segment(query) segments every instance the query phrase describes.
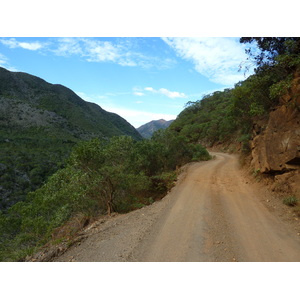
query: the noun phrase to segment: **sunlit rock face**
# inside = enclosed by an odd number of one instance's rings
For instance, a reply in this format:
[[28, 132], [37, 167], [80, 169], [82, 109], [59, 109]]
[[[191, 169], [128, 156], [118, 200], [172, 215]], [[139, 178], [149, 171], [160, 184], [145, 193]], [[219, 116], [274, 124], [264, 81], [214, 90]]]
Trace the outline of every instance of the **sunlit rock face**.
[[[260, 170], [261, 173], [284, 173], [291, 172], [291, 175], [294, 174], [295, 178], [299, 178], [300, 160], [300, 76], [297, 76], [293, 81], [292, 86], [288, 94], [280, 99], [280, 104], [275, 110], [270, 113], [269, 118], [267, 122], [258, 121], [253, 127], [252, 154], [252, 160], [251, 165], [256, 170]], [[298, 182], [298, 190], [300, 187], [300, 182]]]

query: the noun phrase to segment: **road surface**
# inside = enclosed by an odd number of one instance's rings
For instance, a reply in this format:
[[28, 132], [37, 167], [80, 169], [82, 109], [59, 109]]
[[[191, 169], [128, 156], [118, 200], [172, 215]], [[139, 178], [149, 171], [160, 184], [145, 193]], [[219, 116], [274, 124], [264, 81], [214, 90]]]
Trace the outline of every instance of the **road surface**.
[[165, 198], [157, 203], [126, 215], [119, 215], [103, 224], [95, 225], [86, 240], [71, 249], [55, 260], [60, 261], [109, 261], [170, 262], [239, 261], [263, 262], [290, 261], [300, 261], [300, 238], [294, 230], [280, 219], [270, 212], [260, 200], [260, 192], [250, 183], [242, 177], [236, 156], [222, 153], [215, 153], [215, 158], [209, 161], [190, 164], [187, 168], [185, 175]]

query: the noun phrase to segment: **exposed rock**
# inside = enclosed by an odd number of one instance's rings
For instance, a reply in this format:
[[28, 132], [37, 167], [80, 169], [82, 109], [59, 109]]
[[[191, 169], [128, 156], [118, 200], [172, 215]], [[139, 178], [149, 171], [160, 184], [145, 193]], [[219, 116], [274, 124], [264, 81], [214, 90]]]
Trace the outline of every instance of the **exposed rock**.
[[298, 198], [300, 198], [300, 192], [299, 188], [300, 178], [300, 174], [297, 169], [294, 171], [288, 172], [283, 174], [277, 175], [274, 178], [274, 182], [271, 188], [273, 191], [280, 192], [290, 193], [292, 192]]
[[137, 131], [145, 138], [151, 138], [154, 132], [160, 129], [165, 129], [171, 125], [171, 123], [175, 120], [166, 121], [162, 119], [158, 120], [151, 121], [137, 128]]
[[290, 187], [294, 193], [299, 193], [300, 185], [299, 171], [300, 167], [300, 76], [294, 79], [289, 93], [280, 99], [280, 104], [275, 110], [270, 113], [268, 121], [258, 120], [253, 127], [252, 154], [252, 159], [251, 166], [256, 170], [260, 170], [261, 173], [280, 173], [291, 172], [290, 176], [276, 176], [275, 183], [283, 182], [284, 177], [289, 177], [289, 182], [293, 182]]

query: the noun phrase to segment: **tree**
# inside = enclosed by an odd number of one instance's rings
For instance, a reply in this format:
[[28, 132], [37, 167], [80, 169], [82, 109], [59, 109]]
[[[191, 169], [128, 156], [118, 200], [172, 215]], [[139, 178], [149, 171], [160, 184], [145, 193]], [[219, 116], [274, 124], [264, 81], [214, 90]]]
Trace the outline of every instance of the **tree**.
[[[246, 53], [248, 54], [251, 59], [253, 59], [258, 67], [257, 71], [270, 67], [277, 65], [279, 65], [282, 67], [289, 68], [293, 67], [290, 62], [290, 59], [298, 57], [300, 53], [300, 38], [296, 37], [240, 37], [240, 43], [251, 43], [255, 42], [257, 47], [260, 52], [258, 52], [251, 47], [246, 49]], [[289, 62], [285, 60], [289, 57]], [[286, 58], [283, 61], [282, 58]], [[292, 70], [289, 69], [288, 72]]]

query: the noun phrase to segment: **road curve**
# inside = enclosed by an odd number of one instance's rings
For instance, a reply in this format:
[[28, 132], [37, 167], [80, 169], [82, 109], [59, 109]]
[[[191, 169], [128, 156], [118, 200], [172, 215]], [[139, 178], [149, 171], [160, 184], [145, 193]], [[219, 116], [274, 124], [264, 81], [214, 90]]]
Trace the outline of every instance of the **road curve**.
[[222, 153], [215, 153], [215, 158], [210, 161], [192, 164], [188, 169], [186, 176], [169, 194], [171, 200], [168, 205], [147, 234], [133, 250], [130, 256], [132, 261], [175, 261], [193, 262], [200, 261], [255, 261], [260, 262], [275, 261], [300, 261], [300, 244], [299, 237], [280, 220], [270, 213], [260, 201], [258, 192], [241, 177], [236, 156]]

